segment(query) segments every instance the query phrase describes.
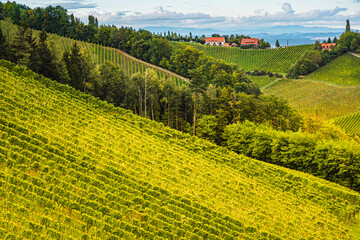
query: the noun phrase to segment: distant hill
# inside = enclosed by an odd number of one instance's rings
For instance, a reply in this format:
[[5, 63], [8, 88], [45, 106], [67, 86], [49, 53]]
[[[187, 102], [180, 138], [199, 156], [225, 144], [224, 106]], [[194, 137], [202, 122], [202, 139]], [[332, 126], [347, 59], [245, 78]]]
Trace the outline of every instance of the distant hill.
[[285, 26], [259, 27], [254, 26], [250, 26], [247, 28], [242, 28], [236, 29], [232, 28], [224, 29], [202, 28], [193, 28], [189, 27], [185, 28], [181, 27], [161, 26], [157, 27], [153, 26], [143, 27], [147, 30], [154, 33], [162, 33], [170, 31], [176, 33], [180, 34], [184, 36], [189, 34], [191, 32], [193, 36], [201, 37], [203, 34], [208, 37], [215, 33], [217, 34], [224, 35], [238, 34], [249, 35], [259, 38], [263, 38], [273, 46], [275, 46], [276, 40], [280, 41], [281, 46], [289, 46], [309, 44], [314, 44], [315, 40], [326, 40], [330, 37], [332, 40], [335, 36], [338, 38], [344, 30], [343, 28], [312, 27], [307, 27], [296, 25], [289, 25]]
[[0, 60], [0, 239], [7, 239], [164, 239], [300, 239], [352, 239], [349, 221], [360, 211], [360, 194], [338, 185], [309, 175], [258, 161], [239, 155], [205, 141], [165, 127], [161, 124], [134, 115], [129, 111], [115, 107], [78, 91], [45, 78], [5, 61]]

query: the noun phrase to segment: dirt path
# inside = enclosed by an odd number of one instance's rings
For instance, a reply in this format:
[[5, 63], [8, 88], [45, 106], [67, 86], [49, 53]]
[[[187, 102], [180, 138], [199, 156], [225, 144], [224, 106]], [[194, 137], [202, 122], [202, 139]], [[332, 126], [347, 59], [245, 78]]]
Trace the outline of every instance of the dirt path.
[[350, 54], [356, 57], [360, 58], [360, 55], [357, 54], [352, 52], [349, 52]]
[[[147, 65], [151, 68], [156, 69], [160, 71], [166, 72], [167, 74], [175, 76], [180, 79], [185, 80], [183, 81], [189, 82], [189, 79], [174, 73], [168, 70], [157, 66], [146, 62], [142, 60], [138, 59], [127, 53], [121, 50], [117, 49], [115, 49], [115, 50], [124, 55], [136, 61], [138, 61]], [[113, 49], [114, 48], [106, 47], [109, 49]]]

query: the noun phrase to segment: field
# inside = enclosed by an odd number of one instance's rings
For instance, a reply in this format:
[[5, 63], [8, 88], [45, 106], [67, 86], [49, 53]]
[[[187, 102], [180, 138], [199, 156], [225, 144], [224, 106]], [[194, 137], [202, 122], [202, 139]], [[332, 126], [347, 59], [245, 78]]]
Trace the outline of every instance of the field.
[[[297, 61], [304, 53], [304, 52], [313, 48], [313, 45], [304, 45], [285, 47], [277, 49], [260, 49], [246, 50], [238, 48], [221, 47], [211, 46], [205, 46], [198, 43], [185, 43], [205, 52], [208, 55], [217, 59], [221, 59], [228, 63], [236, 64], [242, 69], [246, 71], [261, 70], [269, 71], [274, 72], [286, 73], [289, 69], [291, 65]], [[172, 42], [173, 45], [179, 44], [176, 42]]]
[[161, 124], [134, 115], [129, 111], [118, 108], [75, 90], [0, 60], [0, 217], [0, 238], [66, 239], [160, 239], [305, 239], [351, 239], [351, 225], [360, 209], [360, 194], [346, 188], [306, 174], [261, 162], [241, 156], [203, 140], [195, 138], [165, 127]]
[[360, 59], [352, 55], [348, 54], [344, 54], [326, 65], [318, 69], [314, 72], [306, 76], [305, 79], [310, 80], [314, 80], [328, 82], [340, 85], [351, 86], [360, 86]]
[[326, 119], [330, 119], [346, 115], [360, 111], [360, 87], [354, 86], [343, 86], [308, 80], [282, 80], [265, 89], [264, 94], [272, 94], [283, 97], [288, 100], [291, 105], [301, 113], [318, 115]]
[[[67, 50], [69, 51], [72, 45], [76, 42], [83, 50], [88, 52], [91, 58], [93, 63], [99, 64], [103, 64], [107, 60], [112, 62], [115, 64], [120, 65], [121, 68], [130, 75], [137, 72], [144, 72], [148, 67], [154, 70], [160, 78], [167, 77], [173, 79], [178, 86], [183, 84], [189, 80], [170, 71], [143, 61], [132, 56], [120, 50], [86, 42], [74, 40], [69, 38], [63, 37], [53, 34], [49, 34], [48, 40], [55, 43], [61, 55], [63, 51]], [[16, 26], [12, 24], [2, 21], [0, 25], [8, 34], [14, 36], [16, 31]], [[36, 36], [40, 33], [38, 31], [34, 31], [34, 35]]]

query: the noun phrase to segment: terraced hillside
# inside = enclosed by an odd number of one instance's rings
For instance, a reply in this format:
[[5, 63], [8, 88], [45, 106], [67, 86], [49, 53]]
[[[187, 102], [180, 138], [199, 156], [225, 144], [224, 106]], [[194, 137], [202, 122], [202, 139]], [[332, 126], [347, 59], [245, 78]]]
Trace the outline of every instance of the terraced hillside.
[[[198, 43], [185, 43], [205, 52], [206, 54], [215, 58], [224, 60], [226, 63], [230, 63], [238, 65], [242, 69], [246, 71], [261, 70], [276, 72], [286, 73], [290, 68], [291, 64], [295, 63], [307, 50], [311, 50], [313, 47], [313, 45], [302, 45], [286, 47], [275, 49], [258, 49], [248, 50], [237, 48], [222, 47], [210, 46], [205, 46]], [[172, 42], [172, 44], [176, 46], [177, 42]]]
[[130, 112], [113, 106], [66, 86], [47, 79], [4, 61], [0, 62], [0, 238], [69, 239], [245, 239], [351, 239], [350, 221], [360, 210], [360, 194], [335, 184], [311, 176], [244, 157], [207, 142], [165, 127], [161, 124], [135, 116]]
[[358, 112], [350, 115], [337, 118], [336, 118], [334, 123], [339, 126], [346, 131], [346, 132], [360, 135], [360, 112]]
[[349, 86], [360, 86], [360, 58], [354, 56], [348, 53], [341, 56], [322, 67], [318, 69], [312, 73], [306, 76], [305, 79], [312, 80], [328, 82], [340, 85]]
[[293, 107], [300, 112], [307, 114], [316, 114], [326, 119], [330, 119], [346, 115], [360, 111], [360, 87], [354, 86], [340, 86], [319, 81], [305, 80], [282, 80], [268, 87], [264, 91], [265, 94], [274, 94], [282, 97], [288, 100]]
[[[173, 79], [178, 86], [183, 84], [189, 80], [168, 70], [143, 61], [132, 56], [118, 49], [112, 48], [90, 43], [59, 36], [55, 34], [49, 34], [49, 41], [54, 42], [56, 47], [62, 52], [66, 50], [70, 50], [71, 46], [76, 42], [84, 50], [89, 52], [93, 63], [99, 64], [103, 64], [107, 60], [112, 62], [118, 65], [126, 72], [131, 75], [132, 74], [138, 72], [144, 73], [148, 67], [154, 70], [160, 78], [167, 77]], [[4, 28], [8, 35], [15, 36], [17, 26], [3, 21], [0, 23], [0, 27]], [[34, 31], [35, 35], [39, 35], [39, 31]]]

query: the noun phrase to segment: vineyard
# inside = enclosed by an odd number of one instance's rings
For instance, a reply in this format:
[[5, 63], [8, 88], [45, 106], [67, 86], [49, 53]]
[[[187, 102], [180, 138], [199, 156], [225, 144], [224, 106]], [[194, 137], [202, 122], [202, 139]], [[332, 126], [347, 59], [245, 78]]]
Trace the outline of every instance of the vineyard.
[[[199, 50], [204, 51], [208, 55], [217, 59], [221, 59], [230, 64], [230, 63], [238, 65], [241, 69], [246, 71], [261, 70], [276, 72], [286, 73], [290, 68], [291, 64], [295, 63], [305, 52], [312, 49], [314, 45], [302, 45], [286, 47], [275, 49], [258, 49], [246, 50], [238, 48], [227, 47], [205, 46], [198, 43], [184, 43], [190, 45]], [[176, 46], [177, 42], [172, 42], [173, 45]]]
[[[145, 73], [146, 69], [149, 68], [153, 69], [157, 74], [160, 79], [165, 77], [173, 79], [175, 81], [176, 85], [180, 86], [189, 80], [168, 70], [143, 61], [132, 56], [118, 49], [106, 47], [100, 45], [76, 40], [64, 37], [59, 36], [55, 34], [49, 34], [48, 41], [55, 43], [55, 46], [62, 52], [66, 50], [70, 51], [71, 47], [75, 42], [86, 52], [88, 52], [91, 58], [92, 62], [98, 64], [102, 64], [106, 61], [109, 61], [115, 64], [120, 66], [124, 71], [131, 75], [137, 72]], [[6, 23], [2, 21], [1, 27], [6, 28], [5, 32], [11, 32], [14, 37], [16, 30], [16, 25]], [[34, 31], [34, 35], [37, 36], [39, 33], [39, 31]]]
[[288, 72], [291, 66], [291, 64], [293, 64], [303, 56], [305, 52], [311, 50], [314, 46], [310, 44], [311, 45], [300, 45], [296, 46], [284, 47], [276, 49], [275, 53], [265, 62], [261, 65], [260, 69], [263, 70], [274, 72]]
[[354, 56], [349, 54], [345, 54], [341, 56], [322, 67], [318, 69], [312, 73], [306, 76], [305, 79], [310, 80], [322, 81], [340, 85], [351, 86], [360, 86], [360, 58]]
[[66, 86], [55, 82], [5, 61], [0, 60], [0, 239], [15, 239], [19, 238], [34, 239], [223, 239], [351, 239], [351, 225], [360, 209], [360, 195], [346, 188], [309, 175], [254, 160], [234, 153], [205, 141], [165, 127], [161, 124], [134, 115], [129, 111], [118, 108]]
[[360, 134], [360, 112], [358, 112], [347, 116], [336, 118], [334, 123], [339, 126], [347, 132], [349, 133], [356, 134]]
[[326, 119], [330, 119], [346, 115], [360, 111], [360, 87], [354, 86], [340, 86], [319, 81], [305, 80], [281, 80], [265, 89], [264, 94], [273, 94], [284, 98], [298, 111], [302, 113], [318, 115]]

